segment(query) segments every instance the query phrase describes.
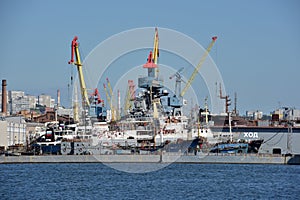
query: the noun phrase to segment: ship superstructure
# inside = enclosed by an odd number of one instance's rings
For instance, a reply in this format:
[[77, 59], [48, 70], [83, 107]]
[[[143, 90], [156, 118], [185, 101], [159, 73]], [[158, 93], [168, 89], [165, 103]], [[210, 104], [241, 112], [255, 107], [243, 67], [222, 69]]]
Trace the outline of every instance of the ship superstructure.
[[109, 130], [103, 131], [98, 131], [102, 143], [108, 146], [117, 145], [121, 147], [128, 147], [128, 146], [140, 148], [156, 149], [157, 147], [161, 147], [171, 142], [178, 142], [178, 140], [190, 140], [195, 139], [195, 135], [189, 134], [188, 125], [188, 118], [182, 114], [181, 110], [183, 105], [181, 98], [177, 96], [171, 91], [164, 87], [162, 78], [158, 75], [159, 67], [158, 61], [159, 55], [159, 41], [158, 30], [155, 28], [154, 44], [153, 51], [150, 51], [146, 64], [142, 67], [147, 70], [147, 76], [138, 78], [138, 88], [136, 91], [136, 95], [131, 100], [132, 105], [129, 110], [125, 110], [125, 115], [121, 117], [121, 119], [110, 123]]

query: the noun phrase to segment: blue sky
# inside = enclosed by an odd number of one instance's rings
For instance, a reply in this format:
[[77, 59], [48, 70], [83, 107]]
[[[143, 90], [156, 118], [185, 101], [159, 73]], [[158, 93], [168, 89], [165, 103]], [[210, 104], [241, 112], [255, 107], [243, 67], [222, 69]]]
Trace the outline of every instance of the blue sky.
[[6, 79], [8, 83], [8, 90], [23, 90], [29, 94], [37, 95], [43, 93], [50, 94], [54, 97], [57, 89], [61, 90], [64, 105], [68, 102], [67, 86], [70, 81], [70, 72], [77, 73], [66, 63], [70, 58], [70, 43], [74, 35], [78, 35], [81, 43], [81, 52], [84, 57], [102, 41], [114, 34], [133, 28], [157, 26], [176, 30], [189, 36], [205, 47], [208, 43], [208, 38], [214, 35], [220, 37], [210, 55], [215, 61], [222, 75], [226, 87], [227, 93], [233, 97], [235, 91], [238, 95], [238, 109], [243, 113], [247, 110], [257, 109], [266, 112], [276, 109], [279, 105], [300, 108], [299, 76], [300, 72], [299, 60], [300, 56], [300, 2], [296, 0], [232, 1], [188, 1], [177, 3], [173, 1], [49, 1], [31, 1], [1, 0], [0, 5], [0, 56], [1, 60], [0, 79]]

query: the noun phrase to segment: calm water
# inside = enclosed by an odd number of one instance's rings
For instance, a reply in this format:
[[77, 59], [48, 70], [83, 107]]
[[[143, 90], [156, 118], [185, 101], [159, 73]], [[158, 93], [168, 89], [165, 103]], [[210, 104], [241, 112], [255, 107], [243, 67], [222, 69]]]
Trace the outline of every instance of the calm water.
[[172, 164], [156, 172], [134, 174], [118, 171], [102, 164], [9, 164], [5, 165], [0, 165], [0, 199], [176, 199], [287, 199], [300, 199], [300, 166], [272, 165], [240, 165], [186, 164]]

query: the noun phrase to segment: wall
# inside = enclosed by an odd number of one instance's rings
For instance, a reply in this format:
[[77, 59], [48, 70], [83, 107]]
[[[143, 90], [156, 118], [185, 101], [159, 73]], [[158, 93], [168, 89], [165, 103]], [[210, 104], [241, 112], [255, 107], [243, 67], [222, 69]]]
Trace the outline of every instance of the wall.
[[0, 121], [0, 146], [5, 146], [5, 149], [7, 149], [8, 145], [7, 128], [7, 121]]

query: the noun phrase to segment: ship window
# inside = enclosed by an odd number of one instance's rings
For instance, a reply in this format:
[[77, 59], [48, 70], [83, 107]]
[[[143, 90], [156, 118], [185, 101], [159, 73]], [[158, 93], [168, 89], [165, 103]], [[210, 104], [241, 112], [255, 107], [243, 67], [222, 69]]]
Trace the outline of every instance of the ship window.
[[274, 148], [273, 150], [273, 154], [281, 154], [281, 149], [279, 148]]

